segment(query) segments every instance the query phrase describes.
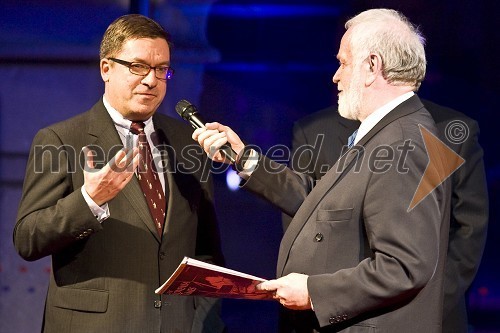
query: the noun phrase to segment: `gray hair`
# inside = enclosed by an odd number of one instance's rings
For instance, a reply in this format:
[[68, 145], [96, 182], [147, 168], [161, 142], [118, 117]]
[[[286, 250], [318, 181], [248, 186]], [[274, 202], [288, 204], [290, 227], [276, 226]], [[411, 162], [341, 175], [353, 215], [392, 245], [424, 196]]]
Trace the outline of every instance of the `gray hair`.
[[420, 32], [405, 16], [395, 10], [385, 9], [372, 9], [363, 12], [352, 18], [346, 22], [345, 28], [352, 31], [350, 43], [356, 61], [362, 61], [372, 53], [378, 54], [382, 60], [382, 75], [391, 85], [413, 85], [415, 92], [419, 87], [425, 76], [426, 68], [426, 59], [424, 47], [425, 39]]

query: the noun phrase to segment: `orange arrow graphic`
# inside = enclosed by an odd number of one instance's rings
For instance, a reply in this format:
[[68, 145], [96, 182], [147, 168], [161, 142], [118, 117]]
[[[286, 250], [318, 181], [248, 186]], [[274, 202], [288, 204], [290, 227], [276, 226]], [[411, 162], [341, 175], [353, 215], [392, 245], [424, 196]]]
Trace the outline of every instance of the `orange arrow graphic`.
[[429, 161], [408, 209], [408, 212], [418, 205], [421, 201], [458, 169], [466, 160], [456, 153], [437, 137], [420, 124], [419, 123], [419, 128], [424, 141]]

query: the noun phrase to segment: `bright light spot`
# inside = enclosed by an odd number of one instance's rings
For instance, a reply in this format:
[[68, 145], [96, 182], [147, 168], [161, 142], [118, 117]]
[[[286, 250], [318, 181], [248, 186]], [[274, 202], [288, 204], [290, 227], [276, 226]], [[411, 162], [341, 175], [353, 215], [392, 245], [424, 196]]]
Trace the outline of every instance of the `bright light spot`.
[[227, 172], [226, 175], [226, 182], [228, 187], [231, 191], [235, 191], [239, 189], [239, 186], [241, 179], [234, 170], [230, 168]]

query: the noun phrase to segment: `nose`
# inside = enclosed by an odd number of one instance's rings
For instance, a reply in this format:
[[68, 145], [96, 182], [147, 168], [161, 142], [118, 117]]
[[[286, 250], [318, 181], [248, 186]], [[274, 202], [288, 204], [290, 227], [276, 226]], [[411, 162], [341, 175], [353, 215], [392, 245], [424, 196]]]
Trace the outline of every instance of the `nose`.
[[147, 75], [142, 78], [141, 83], [145, 84], [146, 85], [150, 88], [154, 88], [157, 84], [158, 82], [158, 78], [157, 80], [155, 70], [151, 69]]
[[333, 77], [332, 76], [332, 81], [334, 84], [338, 84], [338, 83], [340, 80], [339, 76], [340, 78], [339, 70], [340, 72], [340, 66], [336, 71]]

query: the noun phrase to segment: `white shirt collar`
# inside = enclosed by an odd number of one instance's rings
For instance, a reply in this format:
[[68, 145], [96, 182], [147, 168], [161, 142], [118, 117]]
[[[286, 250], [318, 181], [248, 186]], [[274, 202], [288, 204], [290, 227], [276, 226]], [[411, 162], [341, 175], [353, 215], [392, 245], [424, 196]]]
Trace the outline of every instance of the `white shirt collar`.
[[[111, 106], [103, 95], [103, 103], [105, 107], [117, 128], [117, 130], [122, 130], [125, 134], [125, 131], [127, 134], [130, 130], [131, 121], [123, 117], [124, 116]], [[144, 121], [145, 127], [145, 132], [146, 134], [154, 132], [152, 120], [152, 117], [151, 117]]]
[[390, 112], [394, 109], [399, 105], [414, 95], [414, 91], [410, 91], [394, 99], [373, 112], [362, 122], [359, 128], [355, 138], [354, 145], [355, 145], [383, 118]]

